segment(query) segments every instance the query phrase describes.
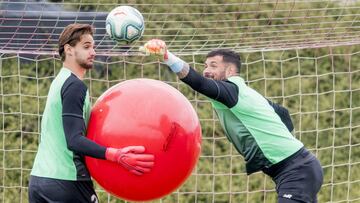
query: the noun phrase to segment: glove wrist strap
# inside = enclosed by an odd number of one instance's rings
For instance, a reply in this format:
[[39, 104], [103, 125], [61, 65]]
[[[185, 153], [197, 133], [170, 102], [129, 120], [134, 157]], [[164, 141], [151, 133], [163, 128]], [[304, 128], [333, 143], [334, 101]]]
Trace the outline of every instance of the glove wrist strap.
[[183, 60], [171, 53], [172, 52], [167, 51], [167, 59], [165, 60], [164, 61], [165, 64], [168, 65], [173, 72], [176, 73], [180, 72], [182, 70], [185, 63]]
[[112, 161], [115, 162], [116, 160], [117, 153], [119, 149], [109, 147], [106, 149], [105, 156], [106, 160]]

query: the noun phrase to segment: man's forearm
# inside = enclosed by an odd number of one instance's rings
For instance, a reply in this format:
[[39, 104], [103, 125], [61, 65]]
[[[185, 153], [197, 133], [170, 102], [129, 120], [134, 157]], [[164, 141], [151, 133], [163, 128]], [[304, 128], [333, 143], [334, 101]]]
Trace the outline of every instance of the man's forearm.
[[183, 67], [180, 72], [176, 73], [180, 80], [181, 79], [182, 79], [186, 77], [189, 73], [190, 68], [188, 63], [184, 63], [183, 66]]

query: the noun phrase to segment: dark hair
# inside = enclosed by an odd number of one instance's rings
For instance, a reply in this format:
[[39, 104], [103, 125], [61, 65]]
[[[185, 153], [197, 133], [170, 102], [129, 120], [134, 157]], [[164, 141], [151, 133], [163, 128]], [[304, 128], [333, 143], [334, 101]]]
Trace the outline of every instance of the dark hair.
[[231, 63], [235, 65], [237, 69], [237, 72], [240, 73], [241, 66], [241, 62], [240, 55], [233, 51], [228, 49], [215, 49], [217, 50], [213, 50], [207, 54], [206, 58], [217, 56], [223, 56], [223, 61], [227, 63]]
[[69, 24], [69, 25], [65, 27], [59, 38], [59, 42], [58, 47], [59, 45], [58, 51], [62, 61], [65, 61], [66, 56], [64, 52], [64, 46], [67, 44], [74, 47], [81, 39], [81, 36], [85, 34], [88, 34], [93, 35], [94, 31], [92, 26], [88, 24]]

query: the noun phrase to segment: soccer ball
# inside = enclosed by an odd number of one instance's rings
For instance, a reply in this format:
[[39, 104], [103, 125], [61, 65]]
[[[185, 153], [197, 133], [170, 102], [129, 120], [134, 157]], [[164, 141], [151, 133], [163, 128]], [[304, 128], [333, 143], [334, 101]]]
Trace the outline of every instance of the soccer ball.
[[144, 23], [144, 19], [141, 13], [136, 9], [130, 6], [118, 6], [111, 11], [108, 15], [106, 19], [106, 31], [110, 38], [118, 42], [123, 42], [130, 43], [140, 38], [143, 34], [145, 27]]

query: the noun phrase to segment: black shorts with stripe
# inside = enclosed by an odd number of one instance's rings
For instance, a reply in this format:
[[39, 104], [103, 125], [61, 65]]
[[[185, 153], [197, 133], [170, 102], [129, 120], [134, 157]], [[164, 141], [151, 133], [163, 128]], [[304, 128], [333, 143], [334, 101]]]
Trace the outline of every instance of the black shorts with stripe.
[[276, 185], [276, 191], [278, 195], [278, 202], [294, 202], [313, 203], [317, 203], [317, 194], [319, 191], [323, 182], [323, 171], [319, 161], [313, 154], [306, 149], [302, 148], [289, 159], [285, 162], [281, 164], [281, 167], [277, 167], [277, 170], [263, 170], [267, 175], [271, 176]]

